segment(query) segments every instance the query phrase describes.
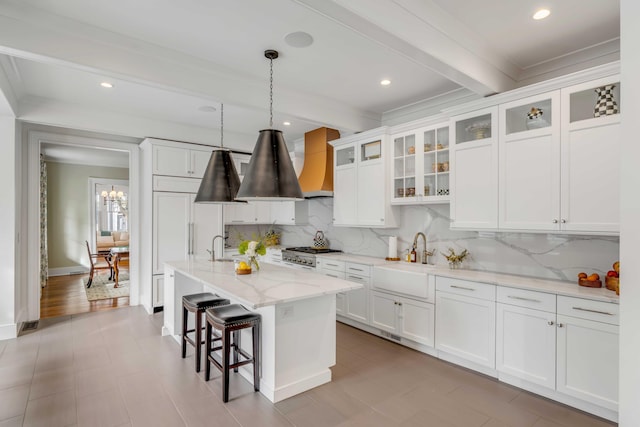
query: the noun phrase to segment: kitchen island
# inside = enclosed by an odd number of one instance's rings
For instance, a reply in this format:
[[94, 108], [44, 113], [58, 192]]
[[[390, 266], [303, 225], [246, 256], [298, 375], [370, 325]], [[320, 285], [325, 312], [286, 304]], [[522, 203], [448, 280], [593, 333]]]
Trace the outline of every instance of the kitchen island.
[[[309, 272], [262, 263], [260, 270], [248, 275], [236, 275], [233, 263], [190, 260], [165, 263], [164, 278], [164, 318], [163, 335], [171, 335], [180, 343], [182, 295], [206, 291], [215, 293], [260, 314], [262, 318], [261, 338], [262, 346], [260, 392], [274, 403], [331, 381], [330, 367], [336, 363], [336, 293], [363, 288], [361, 284]], [[252, 372], [249, 366], [240, 368], [240, 373], [252, 383]], [[241, 342], [251, 343], [248, 334]], [[245, 350], [251, 354], [250, 344]]]

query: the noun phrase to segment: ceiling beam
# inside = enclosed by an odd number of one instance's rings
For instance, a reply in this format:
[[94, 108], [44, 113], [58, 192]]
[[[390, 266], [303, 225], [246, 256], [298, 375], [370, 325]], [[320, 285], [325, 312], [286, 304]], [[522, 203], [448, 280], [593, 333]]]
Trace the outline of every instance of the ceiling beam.
[[508, 61], [492, 52], [488, 45], [476, 35], [471, 33], [456, 20], [429, 0], [381, 0], [373, 2], [369, 0], [294, 0], [306, 6], [392, 50], [482, 96], [506, 91], [514, 88], [520, 70]]

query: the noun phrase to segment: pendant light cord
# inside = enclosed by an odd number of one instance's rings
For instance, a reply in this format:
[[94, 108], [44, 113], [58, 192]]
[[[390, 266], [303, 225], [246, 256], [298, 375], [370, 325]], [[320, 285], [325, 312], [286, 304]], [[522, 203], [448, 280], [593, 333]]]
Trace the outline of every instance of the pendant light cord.
[[269, 57], [270, 61], [270, 127], [272, 130], [273, 126], [273, 59]]
[[223, 142], [224, 136], [223, 128], [224, 118], [224, 112], [223, 114], [224, 107], [222, 103], [221, 105], [221, 115], [220, 124], [221, 138], [220, 143], [221, 141], [221, 148], [225, 147], [224, 146], [224, 140]]

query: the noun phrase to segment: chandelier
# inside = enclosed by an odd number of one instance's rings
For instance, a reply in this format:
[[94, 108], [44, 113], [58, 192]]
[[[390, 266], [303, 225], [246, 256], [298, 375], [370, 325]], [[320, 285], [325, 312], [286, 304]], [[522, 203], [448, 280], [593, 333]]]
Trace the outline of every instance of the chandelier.
[[[109, 202], [110, 209], [115, 204], [120, 212], [121, 212], [126, 216], [128, 212], [127, 205], [128, 207], [127, 194], [122, 191], [116, 191], [113, 185], [112, 186], [111, 191], [107, 192], [106, 190], [101, 191], [101, 196], [103, 199], [103, 203], [106, 207]], [[113, 208], [108, 210], [114, 210]]]

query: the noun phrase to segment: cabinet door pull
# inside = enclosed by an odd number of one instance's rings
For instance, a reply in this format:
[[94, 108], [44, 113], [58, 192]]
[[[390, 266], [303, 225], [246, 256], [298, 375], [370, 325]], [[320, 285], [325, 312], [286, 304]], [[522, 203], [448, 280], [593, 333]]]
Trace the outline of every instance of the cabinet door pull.
[[188, 223], [187, 225], [188, 229], [188, 233], [187, 250], [187, 255], [191, 255], [191, 245], [192, 237], [191, 235], [192, 231], [191, 227], [191, 223]]
[[349, 275], [348, 278], [353, 279], [360, 281], [363, 281], [363, 278], [357, 276]]
[[548, 321], [548, 325], [551, 326], [555, 325], [554, 324], [554, 321]]
[[172, 278], [175, 276], [172, 274], [170, 274], [169, 277]]
[[606, 315], [612, 316], [615, 314], [611, 313], [597, 310], [588, 309], [579, 307], [571, 307], [575, 310], [583, 311], [585, 312], [589, 312]]
[[350, 267], [349, 269], [355, 271], [363, 272], [364, 270], [362, 269]]
[[559, 223], [558, 222], [558, 219], [554, 219], [553, 222], [555, 224]]
[[460, 289], [465, 290], [471, 291], [475, 291], [475, 289], [467, 287], [459, 286], [455, 285], [451, 285], [452, 288]]
[[564, 324], [563, 323], [559, 323], [556, 325], [560, 328], [564, 327]]
[[532, 302], [539, 303], [542, 301], [530, 298], [529, 298], [517, 296], [513, 296], [509, 295], [508, 298], [520, 300]]
[[562, 224], [563, 222], [563, 224], [567, 222], [566, 219], [562, 219], [561, 222]]

